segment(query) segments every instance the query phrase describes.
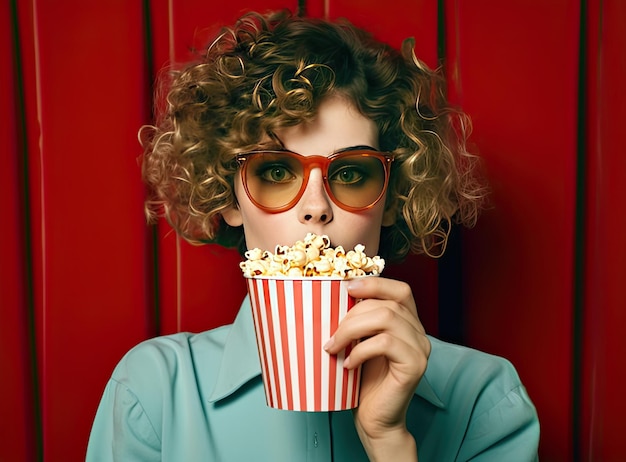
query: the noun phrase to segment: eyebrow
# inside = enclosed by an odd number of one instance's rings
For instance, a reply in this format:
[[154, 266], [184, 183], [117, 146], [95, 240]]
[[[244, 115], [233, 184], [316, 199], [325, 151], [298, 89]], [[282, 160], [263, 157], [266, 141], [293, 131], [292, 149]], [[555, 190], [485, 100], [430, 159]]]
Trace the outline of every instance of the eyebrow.
[[[358, 150], [371, 150], [377, 152], [381, 152], [380, 150], [371, 146], [367, 145], [357, 145], [343, 148], [333, 151], [330, 155], [346, 152]], [[272, 131], [267, 131], [270, 138], [278, 143], [283, 150], [292, 152], [288, 149], [287, 149], [281, 139]]]
[[351, 151], [358, 150], [371, 150], [377, 152], [381, 152], [377, 149], [371, 146], [367, 145], [356, 145], [358, 146], [354, 146], [343, 148], [342, 148], [333, 152], [332, 154], [334, 154]]
[[[346, 152], [365, 150], [376, 152], [378, 153], [381, 152], [380, 150], [368, 145], [357, 145], [355, 146], [341, 148], [330, 153], [329, 156]], [[302, 155], [283, 146], [281, 148], [274, 151], [275, 152], [288, 152], [297, 154]]]

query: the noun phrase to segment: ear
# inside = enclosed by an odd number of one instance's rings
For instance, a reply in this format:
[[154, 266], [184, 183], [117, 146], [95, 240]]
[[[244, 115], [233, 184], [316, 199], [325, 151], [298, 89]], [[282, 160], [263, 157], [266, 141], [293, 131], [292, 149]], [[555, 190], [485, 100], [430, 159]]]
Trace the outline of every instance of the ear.
[[241, 212], [237, 206], [233, 205], [222, 211], [221, 214], [227, 224], [232, 227], [237, 227], [243, 225], [243, 220]]
[[391, 207], [387, 207], [384, 212], [383, 216], [382, 225], [386, 227], [391, 226], [395, 223], [397, 216], [395, 208]]

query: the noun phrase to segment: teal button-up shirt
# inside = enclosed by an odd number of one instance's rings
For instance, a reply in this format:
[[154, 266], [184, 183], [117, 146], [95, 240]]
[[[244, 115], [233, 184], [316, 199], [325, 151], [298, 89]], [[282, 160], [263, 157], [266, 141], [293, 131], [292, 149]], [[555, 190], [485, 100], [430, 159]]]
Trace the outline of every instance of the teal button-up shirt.
[[[351, 411], [315, 413], [274, 410], [266, 405], [249, 301], [246, 298], [234, 324], [198, 334], [183, 333], [151, 339], [132, 349], [116, 367], [106, 387], [92, 428], [86, 461], [222, 461], [281, 461], [367, 461], [366, 456], [355, 429]], [[416, 390], [408, 411], [407, 426], [416, 439], [420, 461], [494, 461], [523, 462], [536, 460], [539, 435], [539, 425], [535, 409], [511, 364], [504, 359], [431, 338], [432, 348], [426, 372]]]

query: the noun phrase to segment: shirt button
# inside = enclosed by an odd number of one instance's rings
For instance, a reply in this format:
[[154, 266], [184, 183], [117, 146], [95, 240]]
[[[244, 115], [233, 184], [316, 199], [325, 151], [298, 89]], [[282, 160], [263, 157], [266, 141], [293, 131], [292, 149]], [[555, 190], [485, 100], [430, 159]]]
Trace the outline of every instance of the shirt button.
[[316, 431], [314, 434], [314, 447], [317, 448], [318, 446], [318, 435]]

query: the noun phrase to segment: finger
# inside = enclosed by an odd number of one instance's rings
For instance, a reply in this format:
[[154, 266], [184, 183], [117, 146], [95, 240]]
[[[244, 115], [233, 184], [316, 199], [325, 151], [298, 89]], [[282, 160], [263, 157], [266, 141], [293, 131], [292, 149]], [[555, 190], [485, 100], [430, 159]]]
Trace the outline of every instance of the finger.
[[[408, 311], [412, 317], [416, 317], [421, 326], [411, 287], [407, 284], [401, 281], [379, 277], [364, 277], [350, 280], [348, 286], [348, 291], [350, 295], [358, 299], [369, 300], [373, 299], [384, 300], [393, 300]], [[425, 332], [422, 326], [421, 331]]]
[[415, 304], [410, 286], [404, 282], [381, 277], [363, 277], [349, 280], [347, 288], [350, 295], [358, 299], [370, 299], [393, 300], [410, 308], [415, 308]]
[[387, 333], [382, 333], [358, 343], [351, 351], [349, 355], [344, 362], [344, 368], [353, 369], [374, 358], [381, 357], [385, 357], [390, 363], [392, 368], [406, 374], [413, 376], [421, 376], [426, 367], [429, 352], [426, 344], [422, 345], [420, 343], [410, 344]]
[[387, 309], [392, 311], [403, 318], [408, 322], [417, 326], [423, 330], [416, 312], [411, 308], [403, 305], [394, 300], [364, 299], [355, 304], [348, 312], [345, 318], [350, 318], [363, 315], [365, 316], [375, 312], [383, 307], [382, 309]]
[[325, 346], [326, 351], [333, 354], [338, 352], [355, 340], [371, 337], [382, 332], [388, 332], [395, 336], [400, 338], [409, 343], [415, 340], [418, 335], [423, 334], [423, 328], [416, 317], [408, 317], [396, 303], [391, 301], [375, 301], [376, 308], [359, 310], [353, 308], [340, 324], [334, 334]]

